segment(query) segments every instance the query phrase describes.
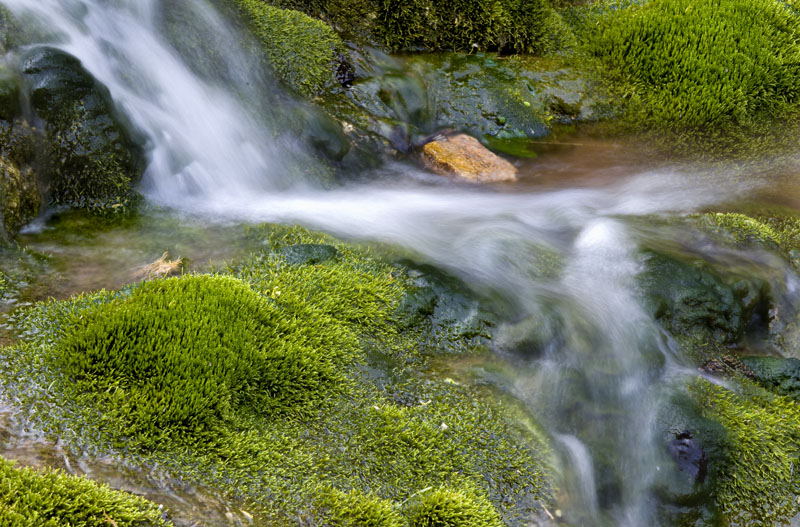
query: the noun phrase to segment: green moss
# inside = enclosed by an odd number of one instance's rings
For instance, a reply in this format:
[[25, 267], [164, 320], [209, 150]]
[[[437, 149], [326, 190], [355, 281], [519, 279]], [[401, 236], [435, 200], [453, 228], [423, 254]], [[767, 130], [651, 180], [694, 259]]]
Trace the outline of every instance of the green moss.
[[779, 251], [795, 268], [800, 269], [800, 217], [789, 211], [775, 214], [762, 214], [750, 215], [739, 213], [709, 213], [704, 215], [704, 219], [717, 231], [721, 230], [729, 236], [732, 242], [739, 244], [762, 245]]
[[717, 480], [714, 496], [717, 505], [730, 524], [761, 526], [771, 526], [777, 523], [786, 523], [800, 511], [800, 505], [795, 498], [800, 491], [800, 475], [796, 469], [800, 460], [800, 406], [789, 398], [775, 395], [744, 379], [740, 379], [740, 389], [735, 392], [699, 379], [690, 385], [690, 391], [699, 403], [703, 417], [719, 422], [727, 430], [727, 437], [723, 438], [724, 452], [723, 459], [712, 460], [711, 467]]
[[800, 22], [783, 3], [777, 0], [652, 0], [645, 2], [606, 2], [587, 39], [590, 52], [601, 60], [613, 82], [617, 85], [617, 96], [627, 101], [630, 122], [637, 126], [665, 131], [677, 129], [684, 141], [694, 137], [712, 141], [730, 135], [739, 139], [765, 130], [765, 122], [797, 114], [795, 104], [800, 93]]
[[409, 520], [411, 527], [502, 527], [503, 523], [491, 503], [484, 497], [474, 491], [460, 490], [449, 488], [437, 488], [421, 494], [410, 502], [405, 512]]
[[550, 8], [545, 0], [487, 0], [475, 1], [453, 0], [440, 1], [422, 0], [377, 0], [377, 31], [385, 46], [394, 51], [413, 49], [471, 51], [475, 48], [482, 50], [490, 49], [520, 53], [539, 53], [544, 51]]
[[405, 522], [392, 501], [366, 495], [354, 490], [346, 493], [336, 489], [331, 489], [321, 492], [315, 504], [319, 508], [324, 519], [324, 524], [333, 527], [407, 527]]
[[119, 527], [167, 527], [173, 524], [164, 519], [160, 508], [142, 498], [114, 490], [84, 478], [71, 476], [59, 471], [37, 471], [26, 468], [16, 468], [13, 463], [0, 457], [0, 519], [0, 524], [9, 527], [105, 527], [112, 525]]
[[331, 87], [334, 82], [334, 73], [336, 69], [337, 55], [344, 51], [344, 45], [336, 33], [324, 22], [312, 18], [298, 11], [283, 9], [268, 5], [262, 0], [232, 0], [249, 22], [255, 35], [261, 40], [269, 60], [277, 75], [288, 85], [303, 95], [316, 95]]
[[53, 349], [53, 364], [63, 373], [81, 397], [88, 397], [94, 406], [107, 405], [107, 418], [122, 423], [121, 431], [135, 442], [146, 445], [186, 435], [195, 440], [211, 441], [221, 423], [232, 420], [234, 413], [248, 411], [269, 417], [301, 414], [344, 381], [338, 370], [355, 347], [352, 337], [335, 326], [328, 326], [315, 314], [298, 312], [289, 301], [271, 302], [237, 279], [218, 276], [188, 276], [181, 278], [148, 282], [134, 289], [129, 296], [119, 297], [90, 309], [65, 322], [69, 329]]
[[522, 425], [486, 393], [419, 373], [425, 362], [416, 346], [418, 332], [398, 324], [397, 313], [409, 283], [402, 269], [378, 260], [363, 250], [299, 229], [253, 229], [249, 236], [265, 248], [219, 275], [188, 276], [137, 285], [119, 292], [102, 292], [36, 305], [14, 319], [24, 338], [20, 345], [2, 351], [2, 393], [20, 402], [25, 417], [64, 443], [98, 455], [132, 456], [134, 463], [159, 466], [181, 480], [215, 488], [276, 520], [309, 515], [336, 525], [396, 525], [399, 506], [427, 487], [471, 489], [488, 498], [508, 525], [517, 525], [550, 496], [549, 448], [542, 432]]

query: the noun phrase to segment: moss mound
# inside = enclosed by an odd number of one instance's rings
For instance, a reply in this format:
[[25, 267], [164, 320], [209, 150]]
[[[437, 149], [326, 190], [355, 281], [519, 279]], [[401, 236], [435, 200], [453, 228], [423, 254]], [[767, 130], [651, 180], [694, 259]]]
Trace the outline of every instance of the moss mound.
[[0, 517], [0, 524], [7, 527], [105, 527], [112, 525], [119, 527], [167, 527], [173, 525], [164, 519], [160, 508], [142, 498], [114, 490], [81, 477], [74, 477], [58, 471], [46, 471], [40, 472], [26, 468], [15, 468], [13, 463], [0, 458]]
[[714, 492], [716, 504], [730, 524], [760, 526], [788, 523], [790, 519], [800, 511], [800, 505], [795, 498], [800, 492], [800, 475], [796, 469], [800, 459], [800, 406], [791, 399], [773, 394], [744, 379], [739, 379], [741, 388], [736, 392], [703, 380], [697, 380], [690, 387], [690, 392], [699, 403], [703, 417], [719, 422], [728, 433], [723, 440], [724, 459], [714, 461], [711, 466], [716, 471], [717, 485]]
[[254, 291], [245, 283], [230, 277], [212, 276], [187, 276], [183, 278], [149, 282], [134, 289], [130, 296], [117, 298], [80, 314], [80, 320], [69, 320], [69, 328], [54, 350], [54, 363], [70, 378], [78, 392], [107, 400], [110, 416], [125, 424], [126, 432], [145, 444], [178, 434], [206, 437], [221, 421], [230, 420], [232, 412], [247, 410], [266, 415], [302, 412], [309, 404], [320, 399], [323, 391], [341, 378], [337, 371], [347, 341], [323, 350], [315, 348], [320, 341], [303, 328], [293, 326], [292, 316]]
[[263, 0], [231, 0], [249, 22], [254, 33], [262, 42], [269, 60], [277, 76], [293, 89], [306, 96], [316, 95], [331, 87], [334, 83], [337, 64], [337, 55], [343, 52], [344, 44], [336, 33], [324, 22], [310, 17], [298, 11], [283, 9], [266, 4]]
[[651, 0], [647, 2], [607, 2], [589, 39], [590, 52], [600, 59], [628, 103], [630, 122], [664, 130], [678, 128], [684, 134], [709, 138], [725, 134], [744, 135], [761, 129], [763, 121], [793, 113], [800, 91], [800, 21], [783, 2], [776, 0]]
[[188, 276], [144, 283], [119, 292], [101, 292], [33, 306], [14, 319], [25, 336], [21, 345], [0, 350], [0, 393], [20, 403], [20, 411], [38, 427], [69, 445], [97, 455], [120, 456], [146, 466], [158, 465], [176, 478], [220, 490], [280, 525], [302, 516], [319, 519], [319, 525], [398, 525], [402, 505], [427, 487], [469, 489], [488, 498], [508, 525], [518, 525], [550, 496], [548, 444], [539, 430], [476, 390], [420, 373], [427, 367], [416, 326], [399, 324], [403, 300], [412, 283], [403, 269], [379, 260], [365, 251], [300, 229], [254, 229], [249, 234], [265, 248], [219, 275]]
[[492, 505], [486, 498], [472, 492], [445, 488], [438, 488], [428, 492], [422, 493], [420, 497], [409, 504], [406, 511], [411, 527], [502, 527], [503, 523]]
[[317, 501], [317, 507], [322, 511], [320, 516], [325, 518], [325, 524], [334, 527], [406, 527], [407, 525], [392, 501], [364, 494], [354, 490], [346, 493], [336, 489], [330, 489], [322, 492]]

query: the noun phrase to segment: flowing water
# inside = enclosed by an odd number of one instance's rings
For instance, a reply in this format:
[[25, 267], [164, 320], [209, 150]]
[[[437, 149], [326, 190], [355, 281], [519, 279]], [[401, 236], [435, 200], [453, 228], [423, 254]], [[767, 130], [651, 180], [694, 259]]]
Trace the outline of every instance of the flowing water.
[[[627, 163], [625, 149], [599, 162], [595, 152], [575, 147], [568, 156], [555, 152], [528, 166], [527, 183], [489, 188], [475, 188], [432, 179], [409, 163], [390, 163], [352, 185], [325, 191], [295, 177], [292, 162], [307, 160], [299, 141], [279, 132], [283, 106], [296, 104], [283, 95], [238, 37], [241, 32], [219, 15], [207, 0], [4, 0], [14, 13], [30, 15], [52, 34], [51, 43], [80, 58], [86, 68], [109, 87], [114, 99], [147, 138], [150, 162], [141, 188], [151, 203], [189, 213], [202, 221], [296, 222], [352, 238], [385, 242], [413, 250], [419, 257], [457, 274], [480, 293], [504, 300], [509, 318], [498, 328], [497, 360], [514, 362], [514, 373], [497, 383], [524, 402], [547, 429], [559, 451], [563, 514], [574, 524], [640, 527], [657, 524], [649, 490], [665, 456], [653, 421], [675, 378], [692, 374], [642, 304], [636, 278], [642, 270], [640, 246], [683, 243], [699, 254], [713, 249], [706, 240], [686, 238], [680, 224], [634, 221], [696, 211], [715, 204], [751, 199], [774, 181], [729, 167], [700, 167]], [[168, 8], [191, 14], [192, 28], [206, 48], [186, 51], [169, 35]], [[783, 279], [791, 272], [773, 259], [741, 255], [754, 270]], [[195, 54], [209, 52], [223, 59], [205, 68]]]

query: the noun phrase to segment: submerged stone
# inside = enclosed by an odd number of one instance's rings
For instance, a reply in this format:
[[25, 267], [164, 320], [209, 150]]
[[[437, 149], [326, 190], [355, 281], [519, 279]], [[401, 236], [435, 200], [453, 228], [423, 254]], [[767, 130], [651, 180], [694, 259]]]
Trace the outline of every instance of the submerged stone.
[[516, 181], [517, 177], [517, 170], [512, 164], [493, 153], [473, 137], [463, 134], [452, 136], [445, 136], [434, 140], [423, 146], [422, 157], [427, 167], [439, 174], [453, 177], [475, 183], [488, 183]]

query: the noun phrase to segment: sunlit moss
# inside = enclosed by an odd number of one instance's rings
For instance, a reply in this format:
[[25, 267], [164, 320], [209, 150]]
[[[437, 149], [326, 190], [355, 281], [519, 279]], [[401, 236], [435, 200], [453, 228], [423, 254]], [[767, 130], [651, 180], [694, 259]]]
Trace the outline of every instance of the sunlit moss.
[[64, 322], [68, 329], [53, 350], [52, 364], [66, 377], [79, 397], [88, 396], [86, 403], [107, 406], [107, 418], [120, 423], [120, 432], [145, 445], [184, 435], [209, 441], [216, 428], [239, 412], [249, 411], [268, 416], [301, 414], [344, 380], [339, 371], [356, 345], [349, 334], [317, 317], [303, 316], [284, 302], [271, 302], [237, 279], [218, 276], [189, 276], [143, 283], [129, 294], [80, 312]]
[[292, 88], [305, 95], [314, 95], [320, 93], [333, 84], [336, 65], [336, 54], [344, 51], [344, 45], [339, 36], [324, 22], [310, 17], [298, 11], [274, 7], [261, 0], [232, 0], [247, 19], [254, 33], [262, 42], [269, 60], [277, 75]]
[[719, 422], [726, 430], [727, 436], [721, 439], [724, 446], [724, 459], [712, 460], [711, 467], [717, 480], [714, 496], [717, 505], [731, 524], [761, 526], [771, 526], [777, 523], [786, 523], [800, 511], [800, 506], [795, 498], [800, 492], [800, 475], [796, 468], [800, 462], [800, 406], [789, 398], [772, 394], [748, 380], [740, 378], [740, 390], [734, 391], [699, 379], [690, 385], [690, 391], [699, 404], [703, 417]]
[[37, 471], [26, 468], [16, 468], [12, 463], [0, 457], [0, 524], [6, 527], [59, 527], [63, 526], [86, 527], [167, 527], [173, 524], [164, 519], [160, 508], [142, 498], [114, 490], [81, 477], [70, 476], [59, 471]]
[[406, 523], [400, 514], [395, 503], [356, 491], [346, 493], [336, 489], [325, 489], [317, 498], [315, 505], [324, 519], [324, 524], [333, 527], [406, 527]]
[[626, 99], [631, 121], [640, 127], [673, 131], [709, 139], [730, 134], [746, 135], [760, 129], [764, 120], [796, 116], [795, 105], [800, 93], [800, 20], [780, 0], [652, 0], [644, 2], [618, 0], [604, 3], [587, 39], [590, 52], [601, 60], [609, 77], [617, 84], [619, 99]]
[[737, 243], [766, 245], [772, 248], [776, 248], [796, 267], [800, 267], [800, 217], [791, 213], [749, 215], [738, 213], [707, 213], [704, 218], [728, 234]]
[[405, 512], [409, 520], [410, 527], [502, 527], [503, 523], [490, 502], [478, 493], [450, 488], [438, 488], [422, 493], [410, 502]]
[[26, 418], [52, 436], [87, 453], [132, 457], [135, 463], [155, 464], [184, 481], [205, 485], [245, 501], [250, 509], [280, 521], [306, 514], [330, 519], [333, 525], [361, 525], [358, 519], [376, 517], [394, 527], [401, 505], [424, 488], [470, 488], [487, 497], [507, 524], [518, 525], [543, 502], [551, 499], [550, 452], [545, 436], [536, 428], [522, 425], [486, 393], [420, 373], [425, 357], [415, 349], [416, 329], [398, 324], [397, 315], [409, 283], [402, 268], [381, 261], [363, 250], [300, 229], [252, 229], [251, 240], [264, 243], [263, 250], [215, 275], [195, 275], [132, 286], [117, 292], [101, 292], [33, 306], [14, 318], [24, 342], [0, 352], [2, 394], [15, 400]]

